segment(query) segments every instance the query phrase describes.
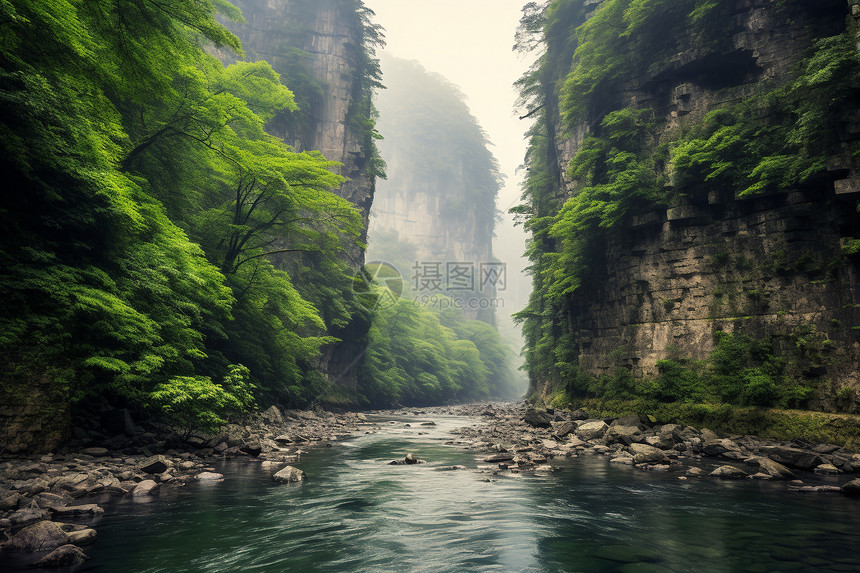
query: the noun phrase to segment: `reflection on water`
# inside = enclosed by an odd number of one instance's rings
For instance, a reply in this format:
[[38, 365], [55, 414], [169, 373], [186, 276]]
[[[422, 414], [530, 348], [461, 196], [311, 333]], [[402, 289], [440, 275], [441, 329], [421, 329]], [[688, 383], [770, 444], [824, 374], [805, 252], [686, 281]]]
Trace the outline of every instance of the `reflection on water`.
[[[604, 458], [590, 457], [564, 462], [564, 471], [547, 476], [497, 477], [473, 470], [478, 465], [473, 454], [443, 444], [450, 429], [470, 422], [462, 417], [434, 417], [435, 427], [382, 424], [381, 430], [311, 454], [300, 465], [310, 479], [298, 485], [277, 485], [258, 464], [228, 463], [220, 468], [229, 478], [222, 483], [198, 483], [143, 504], [126, 500], [110, 506], [98, 526], [99, 542], [87, 549], [93, 558], [80, 571], [166, 572], [395, 571], [399, 572], [526, 571], [544, 572], [597, 571], [718, 571], [860, 570], [860, 503], [837, 496], [812, 496], [786, 493], [782, 485], [754, 482], [679, 481], [673, 474], [647, 474], [628, 467], [610, 466]], [[410, 451], [430, 463], [413, 466], [386, 465]], [[450, 465], [467, 465], [471, 470], [443, 470]]]

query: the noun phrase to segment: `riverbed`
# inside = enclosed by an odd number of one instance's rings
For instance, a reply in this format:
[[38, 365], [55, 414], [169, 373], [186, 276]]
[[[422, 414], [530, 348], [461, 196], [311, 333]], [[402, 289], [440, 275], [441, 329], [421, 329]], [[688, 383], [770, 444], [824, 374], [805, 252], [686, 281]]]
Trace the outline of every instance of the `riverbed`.
[[[225, 461], [215, 468], [226, 476], [223, 482], [194, 482], [182, 488], [166, 489], [153, 498], [123, 498], [104, 504], [105, 514], [97, 524], [100, 539], [86, 550], [92, 558], [76, 571], [170, 572], [391, 571], [403, 572], [522, 571], [544, 572], [603, 571], [860, 571], [860, 501], [837, 495], [787, 493], [781, 484], [754, 481], [680, 480], [677, 472], [654, 473], [608, 462], [603, 455], [553, 461], [559, 472], [494, 475], [472, 451], [449, 444], [452, 429], [476, 423], [473, 417], [438, 416], [376, 419], [378, 429], [313, 451], [297, 464], [309, 477], [300, 484], [278, 485], [270, 478], [274, 470], [254, 461]], [[409, 452], [427, 462], [415, 465], [388, 465]], [[436, 426], [420, 426], [421, 422], [433, 420]]]

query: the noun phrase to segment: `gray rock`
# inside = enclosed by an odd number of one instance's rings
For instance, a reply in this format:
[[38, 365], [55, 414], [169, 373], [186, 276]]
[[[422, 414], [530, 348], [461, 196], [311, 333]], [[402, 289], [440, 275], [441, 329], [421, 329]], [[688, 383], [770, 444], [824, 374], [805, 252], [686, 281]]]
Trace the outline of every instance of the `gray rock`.
[[822, 459], [817, 452], [796, 448], [784, 446], [762, 446], [759, 451], [771, 459], [787, 466], [805, 470], [810, 470], [822, 463]]
[[534, 427], [541, 428], [547, 428], [551, 427], [553, 419], [547, 412], [537, 410], [533, 408], [529, 408], [524, 414], [523, 418], [526, 423]]
[[151, 474], [161, 474], [167, 470], [172, 464], [164, 455], [154, 455], [144, 460], [137, 465], [140, 471]]
[[604, 435], [604, 443], [608, 445], [620, 443], [628, 446], [635, 442], [639, 442], [643, 441], [643, 437], [640, 428], [634, 425], [611, 425]]
[[831, 464], [826, 463], [818, 465], [814, 469], [814, 473], [821, 475], [835, 475], [840, 474], [843, 472]]
[[83, 454], [95, 457], [106, 457], [109, 453], [109, 449], [102, 447], [91, 447], [89, 448], [85, 448], [82, 452]]
[[704, 470], [698, 467], [692, 467], [688, 468], [686, 472], [685, 472], [687, 476], [695, 477], [699, 477], [705, 474]]
[[49, 521], [42, 521], [26, 527], [18, 532], [8, 541], [2, 546], [6, 550], [27, 552], [48, 551], [68, 543], [68, 536], [56, 523]]
[[704, 441], [702, 445], [702, 451], [705, 455], [712, 456], [722, 455], [728, 452], [738, 452], [741, 448], [734, 442], [726, 438], [721, 439], [712, 439]]
[[419, 459], [411, 453], [409, 453], [405, 456], [404, 461], [407, 465], [411, 465], [419, 463]]
[[86, 515], [94, 516], [103, 514], [105, 510], [96, 504], [86, 504], [83, 505], [60, 507], [53, 508], [53, 513], [55, 517], [68, 517]]
[[265, 422], [269, 424], [276, 425], [284, 425], [284, 419], [282, 414], [276, 406], [272, 405], [266, 410], [260, 414], [261, 419]]
[[841, 486], [841, 491], [842, 493], [849, 496], [860, 496], [860, 478], [848, 482]]
[[777, 479], [794, 479], [797, 477], [787, 467], [766, 457], [757, 456], [746, 460], [750, 463], [758, 466], [760, 472], [766, 474], [771, 477]]
[[14, 527], [22, 527], [37, 523], [47, 518], [48, 516], [48, 512], [40, 508], [33, 502], [30, 506], [22, 508], [9, 515], [8, 518]]
[[838, 445], [832, 444], [817, 444], [811, 448], [812, 450], [820, 454], [830, 454], [842, 448]]
[[502, 452], [486, 457], [483, 461], [487, 463], [497, 463], [501, 462], [510, 461], [514, 459], [514, 454], [507, 452]]
[[610, 425], [610, 427], [615, 426], [633, 426], [641, 430], [643, 428], [640, 417], [635, 414], [631, 414], [615, 419]]
[[250, 456], [255, 457], [259, 456], [263, 449], [260, 440], [251, 440], [241, 446], [240, 451], [246, 453]]
[[147, 496], [152, 495], [159, 486], [154, 480], [143, 480], [133, 489], [132, 495], [136, 497]]
[[97, 533], [95, 529], [87, 528], [67, 532], [67, 535], [69, 543], [79, 546], [85, 546], [94, 543], [97, 538]]
[[725, 465], [716, 469], [709, 474], [712, 477], [717, 477], [723, 479], [743, 479], [750, 475], [738, 468], [729, 465]]
[[580, 421], [590, 419], [588, 413], [581, 409], [573, 410], [570, 415], [570, 419], [576, 421]]
[[299, 469], [288, 465], [273, 475], [274, 480], [281, 483], [291, 483], [300, 482], [306, 479], [306, 473]]
[[647, 464], [667, 462], [668, 458], [664, 452], [658, 448], [644, 443], [634, 443], [630, 445], [630, 451], [633, 455], [633, 464]]
[[207, 481], [223, 480], [224, 478], [223, 474], [212, 472], [201, 472], [194, 477], [198, 480]]
[[57, 548], [33, 564], [38, 567], [64, 567], [78, 565], [90, 558], [80, 549], [72, 544], [66, 544]]
[[13, 493], [9, 495], [0, 499], [0, 511], [8, 511], [17, 508], [21, 495], [17, 493]]
[[555, 426], [554, 431], [554, 435], [559, 438], [563, 438], [567, 436], [573, 432], [576, 428], [575, 424], [570, 421], [563, 421]]
[[584, 440], [590, 440], [602, 438], [608, 429], [609, 427], [604, 421], [600, 420], [592, 422], [587, 422], [581, 425], [576, 429], [575, 434], [580, 438]]

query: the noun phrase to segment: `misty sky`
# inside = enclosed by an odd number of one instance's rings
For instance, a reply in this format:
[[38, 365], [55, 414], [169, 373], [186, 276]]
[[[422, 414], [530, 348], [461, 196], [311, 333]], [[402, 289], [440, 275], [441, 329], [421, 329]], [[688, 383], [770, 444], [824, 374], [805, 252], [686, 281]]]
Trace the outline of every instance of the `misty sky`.
[[[400, 58], [418, 60], [428, 71], [439, 73], [461, 89], [467, 96], [466, 102], [494, 145], [491, 150], [499, 162], [506, 181], [498, 201], [498, 208], [505, 212], [519, 201], [520, 181], [514, 170], [522, 163], [525, 151], [524, 132], [528, 125], [516, 117], [513, 108], [516, 95], [512, 85], [528, 67], [529, 62], [513, 52], [514, 35], [525, 0], [365, 0], [365, 4], [376, 13], [375, 21], [386, 29], [387, 53]], [[510, 228], [509, 217], [505, 215], [505, 220], [497, 229], [497, 239], [494, 245], [496, 256], [508, 263], [509, 267], [521, 268], [524, 263], [518, 260], [523, 251], [521, 227], [515, 232]], [[520, 281], [521, 293], [509, 293], [521, 300], [527, 295], [526, 281]]]

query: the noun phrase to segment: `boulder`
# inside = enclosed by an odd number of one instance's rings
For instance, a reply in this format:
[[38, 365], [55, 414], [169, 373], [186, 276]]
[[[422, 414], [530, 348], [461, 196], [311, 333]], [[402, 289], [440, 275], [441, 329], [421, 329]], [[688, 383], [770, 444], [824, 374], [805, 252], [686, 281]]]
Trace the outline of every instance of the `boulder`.
[[284, 419], [282, 414], [276, 406], [272, 405], [266, 410], [260, 414], [260, 418], [265, 422], [272, 425], [284, 425]]
[[849, 496], [856, 496], [860, 497], [860, 478], [848, 482], [841, 486], [841, 491], [842, 493]]
[[705, 471], [698, 467], [693, 467], [687, 468], [686, 475], [688, 476], [695, 477], [699, 477], [705, 474]]
[[639, 416], [635, 414], [631, 414], [615, 419], [609, 426], [633, 426], [641, 430], [643, 427]]
[[172, 465], [166, 457], [162, 455], [154, 455], [140, 462], [138, 465], [139, 470], [145, 473], [154, 474], [162, 474]]
[[80, 564], [90, 558], [80, 549], [72, 544], [66, 544], [57, 548], [34, 563], [36, 567], [66, 567]]
[[223, 474], [212, 472], [201, 472], [194, 477], [198, 480], [205, 481], [210, 481], [223, 480], [224, 478]]
[[618, 443], [628, 446], [635, 442], [641, 442], [643, 437], [639, 427], [635, 425], [616, 425], [612, 423], [604, 435], [604, 443], [607, 445]]
[[22, 527], [30, 525], [46, 519], [48, 515], [47, 511], [39, 508], [37, 504], [34, 502], [28, 506], [20, 509], [8, 516], [8, 518], [14, 527]]
[[573, 432], [577, 427], [570, 421], [563, 421], [555, 426], [554, 431], [554, 435], [559, 438], [563, 438], [567, 436]]
[[819, 465], [814, 468], [814, 473], [821, 475], [835, 475], [840, 474], [843, 472], [831, 464], [825, 463]]
[[581, 425], [576, 429], [575, 433], [580, 439], [587, 440], [599, 439], [603, 437], [609, 427], [603, 420], [597, 420], [599, 421], [587, 422]]
[[715, 456], [722, 455], [728, 452], [740, 452], [740, 447], [730, 439], [724, 438], [722, 439], [710, 439], [705, 441], [702, 445], [702, 452], [708, 456]]
[[48, 551], [68, 543], [68, 536], [56, 523], [49, 521], [42, 521], [26, 527], [18, 532], [8, 541], [2, 546], [5, 550], [29, 552]]
[[405, 464], [410, 465], [418, 464], [419, 460], [414, 454], [410, 453], [409, 453], [405, 456], [404, 460]]
[[822, 459], [818, 453], [813, 451], [798, 448], [783, 446], [762, 446], [759, 451], [771, 459], [787, 466], [805, 470], [810, 470], [822, 463]]
[[510, 461], [514, 459], [514, 454], [507, 452], [502, 452], [486, 457], [483, 461], [487, 463], [497, 463], [501, 462]]
[[239, 449], [250, 456], [255, 457], [259, 456], [263, 449], [260, 440], [250, 440]]
[[668, 462], [668, 459], [665, 453], [660, 449], [650, 445], [642, 443], [634, 443], [630, 445], [630, 451], [633, 455], [633, 463], [635, 464]]
[[553, 418], [546, 412], [537, 410], [533, 408], [529, 408], [525, 413], [523, 418], [526, 423], [534, 427], [541, 428], [550, 428]]
[[580, 421], [590, 419], [588, 413], [581, 409], [573, 410], [570, 415], [570, 419], [574, 421]]
[[748, 474], [742, 470], [733, 466], [725, 465], [717, 468], [709, 474], [711, 477], [715, 477], [723, 479], [743, 479], [749, 476]]
[[97, 538], [97, 533], [95, 529], [87, 528], [79, 530], [71, 531], [66, 533], [69, 543], [79, 546], [83, 546], [91, 544], [95, 542]]
[[56, 507], [52, 509], [53, 513], [55, 517], [69, 517], [87, 515], [91, 516], [102, 515], [105, 510], [96, 504], [86, 504], [82, 505], [61, 507]]
[[274, 480], [280, 483], [293, 483], [300, 482], [306, 479], [306, 474], [301, 470], [292, 466], [287, 465], [272, 476]]
[[759, 472], [766, 474], [771, 477], [777, 479], [796, 479], [796, 476], [785, 466], [766, 457], [757, 456], [747, 460], [749, 463], [757, 465], [759, 469]]
[[154, 480], [144, 480], [137, 484], [132, 493], [133, 496], [136, 497], [147, 496], [152, 495], [159, 486]]
[[17, 493], [12, 493], [7, 496], [0, 499], [0, 512], [5, 512], [17, 508], [21, 495]]

